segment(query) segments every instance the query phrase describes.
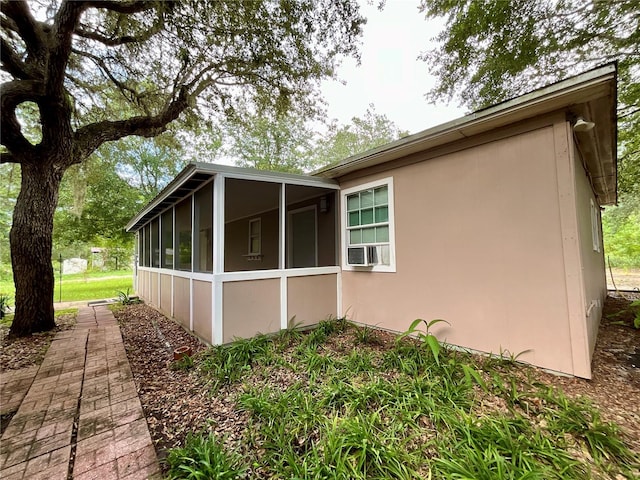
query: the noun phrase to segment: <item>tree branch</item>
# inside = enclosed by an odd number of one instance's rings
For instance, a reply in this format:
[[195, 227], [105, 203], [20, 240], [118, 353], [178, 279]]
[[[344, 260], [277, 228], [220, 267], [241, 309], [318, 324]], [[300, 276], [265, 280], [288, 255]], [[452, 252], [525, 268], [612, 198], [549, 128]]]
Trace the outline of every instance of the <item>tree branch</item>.
[[4, 152], [0, 152], [0, 164], [11, 163], [17, 163], [17, 162], [14, 155], [13, 154], [9, 152], [3, 151]]
[[117, 46], [132, 43], [141, 43], [146, 41], [161, 31], [164, 26], [164, 19], [160, 11], [157, 11], [157, 17], [152, 26], [138, 35], [125, 35], [117, 37], [108, 37], [93, 31], [86, 30], [80, 27], [76, 28], [75, 33], [81, 37], [99, 42], [106, 46]]
[[103, 59], [87, 52], [75, 49], [72, 49], [73, 53], [90, 59], [103, 72], [107, 79], [111, 81], [120, 91], [124, 97], [131, 101], [131, 100], [135, 100], [138, 105], [141, 105], [141, 99], [142, 97], [138, 91], [126, 85], [125, 83], [121, 82], [115, 78], [106, 64]]
[[103, 121], [90, 124], [80, 128], [74, 133], [74, 152], [69, 158], [76, 163], [80, 163], [105, 142], [117, 140], [126, 136], [135, 135], [146, 137], [156, 136], [166, 130], [167, 125], [178, 117], [189, 105], [191, 98], [185, 86], [180, 91], [176, 99], [169, 103], [163, 111], [154, 116], [137, 116], [125, 120], [113, 121]]
[[45, 66], [46, 70], [45, 97], [39, 102], [42, 125], [42, 144], [46, 146], [55, 145], [60, 136], [72, 136], [72, 130], [70, 119], [71, 105], [65, 89], [64, 82], [72, 45], [73, 33], [82, 13], [87, 7], [86, 3], [79, 1], [63, 0], [54, 18], [53, 25], [48, 36], [48, 58]]
[[137, 13], [150, 10], [155, 8], [158, 6], [158, 2], [154, 1], [121, 1], [99, 0], [94, 0], [92, 1], [87, 1], [86, 4], [88, 7], [108, 10], [120, 13], [128, 14]]
[[38, 68], [36, 64], [23, 61], [21, 57], [12, 45], [3, 37], [0, 40], [0, 60], [2, 64], [2, 68], [10, 74], [15, 79], [34, 80], [42, 81], [43, 77], [43, 72]]
[[69, 57], [71, 53], [72, 45], [73, 33], [78, 23], [81, 14], [87, 7], [86, 2], [76, 1], [64, 0], [58, 11], [54, 19], [54, 25], [51, 33], [53, 37], [47, 71], [48, 75], [47, 88], [48, 93], [56, 98], [63, 93], [63, 83]]
[[17, 80], [3, 83], [0, 87], [0, 108], [2, 113], [0, 125], [0, 134], [3, 143], [11, 153], [15, 154], [32, 150], [35, 147], [22, 135], [20, 122], [19, 124], [15, 111], [18, 105], [26, 101], [38, 101], [44, 96], [44, 87], [42, 82], [33, 80]]
[[32, 77], [27, 72], [27, 67], [15, 50], [3, 36], [0, 40], [0, 61], [2, 64], [2, 68], [15, 78], [20, 79], [28, 79]]
[[4, 29], [7, 34], [13, 38], [15, 36], [12, 34], [18, 34], [19, 30], [17, 24], [13, 20], [6, 16], [2, 16], [0, 19], [0, 26]]
[[[2, 12], [14, 23], [18, 33], [25, 44], [28, 53], [37, 58], [43, 50], [43, 43], [42, 33], [37, 21], [33, 17], [26, 1], [24, 0], [4, 0], [1, 2]], [[9, 22], [3, 22], [6, 26]]]

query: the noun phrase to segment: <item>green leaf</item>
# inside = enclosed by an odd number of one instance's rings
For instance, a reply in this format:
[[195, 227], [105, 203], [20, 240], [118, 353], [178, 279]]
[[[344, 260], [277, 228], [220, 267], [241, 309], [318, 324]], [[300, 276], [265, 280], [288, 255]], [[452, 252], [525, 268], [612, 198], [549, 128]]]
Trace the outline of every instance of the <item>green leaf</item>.
[[441, 348], [441, 347], [436, 337], [430, 334], [426, 336], [425, 341], [426, 343], [429, 347], [431, 351], [432, 352], [437, 364], [439, 365], [439, 355]]

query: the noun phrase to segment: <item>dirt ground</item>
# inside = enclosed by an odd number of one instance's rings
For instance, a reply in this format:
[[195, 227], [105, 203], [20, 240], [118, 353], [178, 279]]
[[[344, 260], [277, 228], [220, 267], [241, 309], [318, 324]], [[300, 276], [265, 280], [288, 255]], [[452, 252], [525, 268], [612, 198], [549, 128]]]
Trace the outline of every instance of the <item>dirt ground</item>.
[[611, 290], [619, 289], [622, 290], [634, 290], [640, 292], [640, 269], [631, 269], [611, 268], [611, 271], [607, 268], [606, 272], [607, 282], [607, 288]]
[[[246, 416], [235, 408], [233, 387], [226, 387], [213, 396], [195, 371], [171, 370], [173, 349], [184, 345], [192, 347], [194, 355], [205, 347], [179, 325], [148, 306], [140, 305], [116, 312], [122, 331], [137, 386], [153, 439], [160, 458], [164, 458], [168, 449], [179, 446], [189, 432], [199, 432], [206, 427], [232, 439], [239, 436], [246, 424]], [[640, 452], [640, 340], [640, 331], [632, 328], [633, 318], [629, 306], [632, 299], [640, 299], [640, 294], [626, 294], [609, 295], [605, 307], [605, 314], [601, 324], [594, 359], [592, 380], [554, 375], [532, 367], [515, 365], [516, 375], [533, 379], [550, 386], [560, 387], [569, 397], [585, 396], [598, 406], [605, 421], [612, 421], [622, 427], [624, 441], [636, 452]], [[392, 335], [381, 331], [380, 335]]]

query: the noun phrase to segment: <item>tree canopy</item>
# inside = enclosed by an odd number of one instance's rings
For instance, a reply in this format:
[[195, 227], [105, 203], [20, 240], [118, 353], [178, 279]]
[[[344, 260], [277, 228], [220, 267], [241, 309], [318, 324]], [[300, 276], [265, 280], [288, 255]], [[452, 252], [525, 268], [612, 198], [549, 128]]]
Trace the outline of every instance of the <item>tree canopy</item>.
[[392, 121], [386, 115], [377, 113], [374, 105], [370, 105], [362, 117], [353, 117], [350, 124], [340, 125], [335, 120], [330, 123], [327, 134], [317, 141], [315, 149], [316, 165], [325, 165], [341, 161], [351, 156], [393, 141], [408, 135], [408, 131], [403, 131]]
[[[21, 167], [21, 189], [17, 198], [10, 237], [12, 265], [16, 287], [16, 311], [10, 334], [21, 335], [53, 328], [53, 275], [51, 261], [53, 219], [62, 175], [72, 165], [82, 163], [104, 143], [132, 135], [155, 137], [181, 116], [192, 123], [194, 118], [231, 115], [239, 103], [282, 112], [293, 106], [304, 108], [314, 104], [320, 80], [332, 75], [341, 56], [357, 56], [358, 40], [364, 21], [354, 0], [190, 0], [172, 1], [52, 0], [48, 1], [2, 0], [0, 20], [1, 106], [0, 115], [1, 163], [18, 163]], [[35, 109], [39, 127], [37, 136], [29, 137], [19, 121], [20, 111], [28, 106]]]
[[312, 147], [313, 133], [303, 113], [291, 111], [283, 114], [257, 113], [246, 112], [231, 119], [227, 126], [227, 153], [236, 160], [236, 165], [259, 169], [297, 173], [301, 173], [312, 166]]
[[640, 163], [640, 44], [640, 4], [635, 0], [542, 0], [538, 1], [522, 0], [499, 1], [479, 0], [422, 0], [420, 9], [428, 18], [445, 17], [447, 26], [436, 36], [436, 46], [421, 56], [437, 79], [436, 87], [427, 95], [431, 100], [456, 98], [473, 109], [485, 107], [602, 64], [613, 61], [619, 61], [619, 77], [620, 179], [619, 188], [624, 193], [638, 190], [637, 175]]

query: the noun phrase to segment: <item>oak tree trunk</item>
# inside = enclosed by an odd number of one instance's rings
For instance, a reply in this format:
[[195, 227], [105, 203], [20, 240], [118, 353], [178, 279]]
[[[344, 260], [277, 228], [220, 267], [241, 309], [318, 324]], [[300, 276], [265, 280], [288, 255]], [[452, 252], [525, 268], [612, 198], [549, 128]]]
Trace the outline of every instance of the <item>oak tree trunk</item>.
[[11, 256], [15, 287], [15, 315], [10, 331], [10, 336], [26, 336], [36, 332], [51, 330], [55, 327], [53, 303], [54, 287], [54, 273], [52, 263], [52, 244], [53, 218], [58, 200], [58, 192], [64, 169], [52, 162], [47, 165], [36, 162], [22, 162], [21, 190], [15, 206], [10, 236]]

